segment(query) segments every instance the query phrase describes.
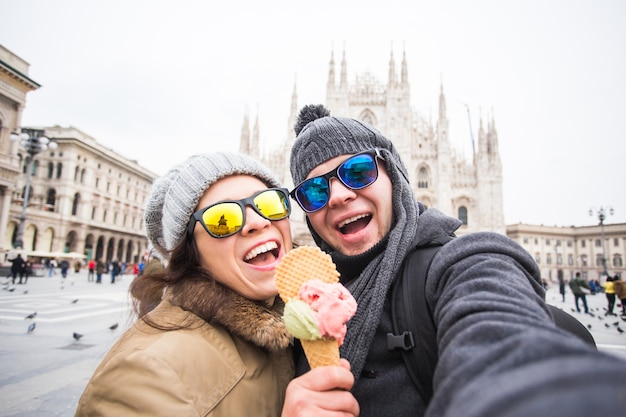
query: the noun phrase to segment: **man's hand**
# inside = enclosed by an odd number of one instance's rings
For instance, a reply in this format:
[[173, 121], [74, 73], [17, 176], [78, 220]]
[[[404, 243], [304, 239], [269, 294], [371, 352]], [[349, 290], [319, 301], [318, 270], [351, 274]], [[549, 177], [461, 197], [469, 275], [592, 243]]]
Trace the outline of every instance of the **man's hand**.
[[358, 403], [349, 391], [354, 383], [354, 378], [350, 370], [350, 365], [345, 359], [341, 359], [340, 366], [332, 366], [316, 368], [291, 381], [287, 388], [285, 402], [282, 413], [282, 417], [357, 417], [360, 411]]

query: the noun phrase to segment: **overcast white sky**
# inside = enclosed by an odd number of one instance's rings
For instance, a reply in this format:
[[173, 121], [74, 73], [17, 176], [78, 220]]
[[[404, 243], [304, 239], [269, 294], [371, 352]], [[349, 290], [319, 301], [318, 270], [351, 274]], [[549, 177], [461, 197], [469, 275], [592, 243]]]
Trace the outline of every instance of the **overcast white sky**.
[[538, 0], [516, 1], [492, 0], [418, 0], [374, 2], [325, 0], [311, 2], [281, 1], [133, 0], [0, 0], [0, 43], [30, 63], [30, 77], [43, 86], [28, 95], [22, 126], [73, 126], [158, 174], [196, 152], [237, 149], [246, 108], [254, 119], [258, 108], [262, 141], [269, 147], [286, 139], [291, 96], [295, 82], [300, 105], [324, 102], [329, 60], [333, 49], [338, 63], [345, 45], [349, 81], [367, 70], [386, 83], [390, 53], [393, 48], [398, 69], [402, 55], [406, 50], [413, 108], [425, 116], [436, 115], [440, 82], [444, 83], [453, 140], [462, 150], [471, 147], [467, 114], [462, 102], [469, 104], [475, 137], [479, 119], [495, 115], [503, 164], [505, 222], [566, 226], [596, 224], [597, 216], [589, 217], [589, 208], [613, 207], [616, 213], [606, 223], [626, 222], [625, 162], [626, 153], [626, 2], [622, 0]]

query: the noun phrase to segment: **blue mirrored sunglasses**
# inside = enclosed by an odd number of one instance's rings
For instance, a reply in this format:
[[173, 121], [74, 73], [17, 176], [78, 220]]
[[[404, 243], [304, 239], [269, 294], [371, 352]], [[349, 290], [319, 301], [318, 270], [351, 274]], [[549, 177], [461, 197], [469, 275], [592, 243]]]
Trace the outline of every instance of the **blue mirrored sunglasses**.
[[373, 149], [355, 155], [347, 159], [338, 166], [325, 174], [305, 180], [295, 187], [290, 194], [298, 203], [305, 212], [310, 213], [317, 211], [324, 207], [328, 203], [330, 196], [330, 178], [336, 178], [347, 187], [353, 190], [360, 190], [370, 185], [375, 182], [378, 176], [378, 169], [377, 158], [382, 158], [378, 149]]

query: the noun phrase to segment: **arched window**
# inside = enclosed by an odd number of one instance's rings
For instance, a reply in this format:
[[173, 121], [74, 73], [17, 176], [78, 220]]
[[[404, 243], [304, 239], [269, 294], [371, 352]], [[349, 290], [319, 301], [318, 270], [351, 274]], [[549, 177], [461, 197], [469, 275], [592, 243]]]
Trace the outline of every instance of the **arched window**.
[[30, 161], [30, 157], [28, 156], [26, 156], [23, 161], [22, 172], [24, 174], [28, 173], [27, 172], [28, 166]]
[[617, 254], [613, 256], [613, 267], [622, 267], [623, 265], [623, 261], [621, 255]]
[[465, 206], [461, 206], [458, 210], [458, 219], [461, 220], [463, 225], [468, 225], [468, 212], [466, 207]]
[[56, 179], [60, 179], [62, 175], [62, 170], [63, 166], [62, 163], [59, 162], [57, 165]]
[[56, 190], [52, 189], [49, 189], [47, 193], [46, 202], [46, 210], [49, 211], [54, 211], [54, 209], [56, 202]]
[[599, 253], [596, 257], [596, 266], [598, 266], [600, 267], [604, 265], [603, 262], [603, 256], [600, 254]]
[[81, 168], [77, 167], [75, 169], [74, 177], [74, 181], [77, 181], [79, 175], [80, 169]]
[[54, 164], [53, 162], [49, 162], [48, 164], [48, 168], [47, 177], [48, 179], [52, 179], [54, 174]]
[[418, 172], [418, 188], [428, 188], [429, 178], [428, 170], [425, 167], [421, 167]]
[[82, 169], [80, 176], [80, 183], [84, 183], [85, 171], [85, 169]]
[[[22, 193], [21, 198], [22, 196], [22, 200], [26, 198], [27, 186], [23, 187]], [[32, 196], [32, 188], [31, 186], [28, 195], [28, 200], [29, 202]]]
[[74, 198], [72, 208], [72, 215], [76, 215], [77, 213], [78, 207], [80, 200], [80, 194], [78, 193], [77, 192], [74, 196]]

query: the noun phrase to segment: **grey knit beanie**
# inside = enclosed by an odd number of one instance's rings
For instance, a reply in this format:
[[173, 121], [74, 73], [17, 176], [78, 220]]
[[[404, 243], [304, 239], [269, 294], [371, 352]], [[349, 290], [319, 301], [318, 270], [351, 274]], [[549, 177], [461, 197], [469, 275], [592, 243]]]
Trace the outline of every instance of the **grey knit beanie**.
[[358, 153], [376, 148], [380, 149], [387, 164], [394, 163], [408, 182], [407, 171], [400, 157], [392, 143], [373, 127], [356, 119], [330, 116], [330, 112], [323, 105], [307, 105], [301, 109], [294, 129], [297, 135], [296, 139], [291, 151], [290, 168], [294, 184], [297, 185], [305, 179], [312, 169], [329, 159], [342, 155]]
[[146, 235], [150, 243], [165, 259], [169, 259], [169, 252], [175, 248], [185, 236], [186, 228], [191, 216], [195, 212], [199, 199], [211, 185], [222, 178], [238, 174], [245, 174], [257, 177], [270, 187], [280, 187], [279, 181], [270, 170], [258, 161], [244, 154], [219, 152], [208, 154], [200, 154], [189, 157], [186, 161], [173, 167], [154, 183], [144, 213]]

